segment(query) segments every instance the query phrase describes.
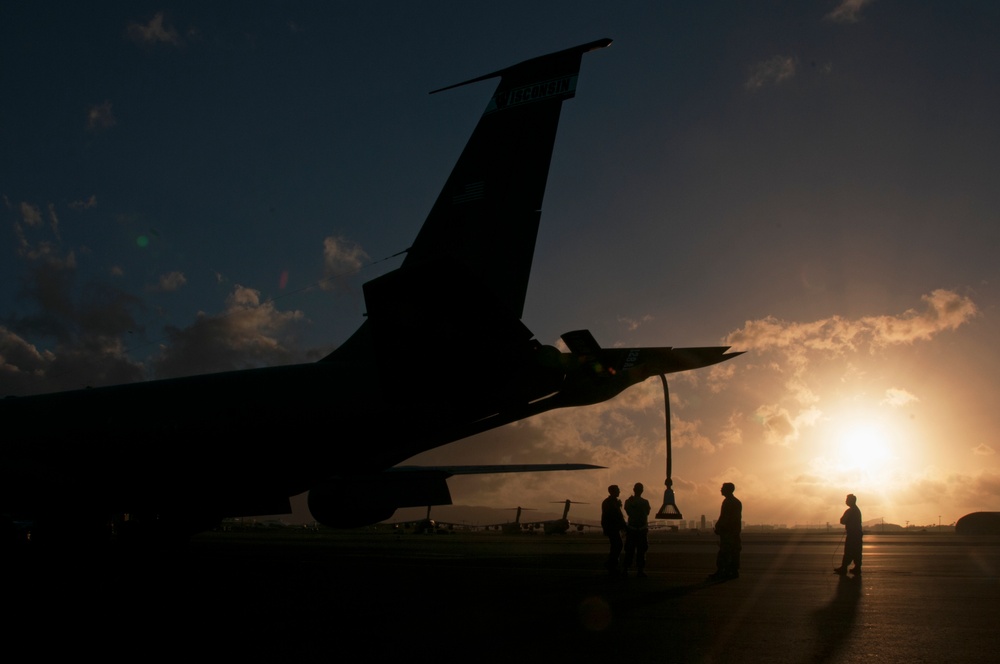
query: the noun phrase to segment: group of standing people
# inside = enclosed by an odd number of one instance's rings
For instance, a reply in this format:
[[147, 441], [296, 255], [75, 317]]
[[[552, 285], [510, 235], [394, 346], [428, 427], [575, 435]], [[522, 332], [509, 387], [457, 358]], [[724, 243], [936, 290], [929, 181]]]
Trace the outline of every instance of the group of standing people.
[[[633, 495], [623, 502], [620, 498], [620, 489], [616, 484], [608, 487], [608, 496], [602, 503], [602, 528], [610, 543], [609, 555], [605, 566], [610, 574], [627, 576], [634, 561], [637, 576], [644, 577], [645, 557], [648, 547], [648, 518], [651, 505], [642, 496], [644, 485], [636, 482], [633, 489]], [[734, 483], [724, 483], [721, 491], [724, 499], [715, 531], [720, 538], [720, 546], [717, 558], [717, 571], [708, 578], [715, 580], [726, 580], [738, 578], [741, 545], [742, 503], [734, 495], [735, 487]], [[625, 556], [619, 568], [619, 560], [623, 549]], [[625, 515], [621, 514], [624, 506]], [[622, 536], [623, 531], [625, 535], [624, 542]]]
[[[602, 527], [604, 534], [610, 539], [610, 550], [606, 564], [609, 574], [627, 576], [634, 561], [637, 576], [645, 577], [645, 555], [648, 548], [648, 517], [651, 505], [642, 496], [644, 486], [640, 483], [636, 483], [633, 488], [633, 495], [623, 502], [627, 519], [622, 513], [623, 504], [620, 498], [620, 489], [616, 484], [608, 487], [609, 496], [602, 503]], [[624, 548], [625, 557], [620, 569], [619, 558]], [[622, 532], [626, 533], [623, 543]]]
[[[610, 550], [605, 566], [610, 574], [627, 576], [634, 561], [637, 575], [644, 578], [645, 558], [648, 547], [648, 517], [651, 505], [642, 496], [644, 488], [641, 483], [635, 483], [632, 496], [624, 501], [625, 517], [622, 513], [623, 504], [618, 485], [608, 486], [608, 496], [602, 503], [602, 528], [610, 543]], [[717, 570], [707, 578], [712, 581], [724, 581], [738, 578], [741, 552], [742, 503], [735, 495], [735, 484], [726, 481], [721, 488], [723, 499], [719, 517], [713, 530], [719, 537], [719, 549], [716, 560]], [[856, 496], [849, 494], [846, 499], [847, 508], [840, 520], [847, 530], [842, 564], [833, 572], [843, 575], [848, 573], [848, 567], [853, 561], [854, 567], [849, 570], [851, 574], [860, 575], [862, 555], [862, 519]], [[625, 556], [620, 568], [619, 559], [624, 548]]]

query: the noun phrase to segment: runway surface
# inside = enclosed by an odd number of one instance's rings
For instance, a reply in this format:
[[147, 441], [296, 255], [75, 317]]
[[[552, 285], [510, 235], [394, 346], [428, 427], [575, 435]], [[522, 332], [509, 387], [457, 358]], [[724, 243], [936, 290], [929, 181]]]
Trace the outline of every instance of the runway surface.
[[842, 578], [830, 572], [840, 562], [842, 535], [745, 534], [740, 579], [723, 583], [706, 583], [706, 575], [714, 570], [715, 536], [671, 533], [652, 535], [646, 578], [610, 579], [602, 568], [607, 540], [595, 534], [515, 536], [486, 533], [439, 535], [396, 534], [386, 531], [312, 532], [279, 530], [271, 532], [205, 534], [170, 554], [112, 552], [84, 559], [69, 554], [10, 562], [4, 642], [43, 656], [101, 657], [105, 661], [222, 657], [229, 661], [325, 662], [432, 656], [435, 661], [538, 662], [995, 662], [1000, 636], [1000, 539], [911, 534], [866, 535], [863, 578]]

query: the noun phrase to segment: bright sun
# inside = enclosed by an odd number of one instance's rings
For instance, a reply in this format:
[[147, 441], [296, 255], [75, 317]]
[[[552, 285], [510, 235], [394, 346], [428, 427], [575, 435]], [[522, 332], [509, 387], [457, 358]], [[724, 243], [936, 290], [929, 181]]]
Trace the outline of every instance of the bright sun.
[[874, 472], [882, 468], [893, 459], [894, 444], [891, 434], [881, 421], [873, 420], [852, 420], [838, 428], [833, 442], [832, 457], [835, 463], [844, 470], [859, 470], [865, 472]]

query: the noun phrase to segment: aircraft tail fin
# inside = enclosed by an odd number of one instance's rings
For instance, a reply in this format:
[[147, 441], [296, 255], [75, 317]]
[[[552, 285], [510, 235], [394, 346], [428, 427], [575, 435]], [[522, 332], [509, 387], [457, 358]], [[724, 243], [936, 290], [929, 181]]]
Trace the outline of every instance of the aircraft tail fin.
[[499, 76], [499, 83], [482, 116], [403, 263], [401, 270], [443, 261], [460, 269], [454, 279], [471, 278], [517, 318], [521, 317], [535, 243], [541, 208], [562, 102], [574, 96], [583, 53], [610, 45], [611, 39], [603, 39], [519, 63], [510, 67], [433, 92], [437, 92]]
[[[525, 61], [458, 85], [500, 76], [500, 81], [485, 110], [400, 267], [363, 285], [368, 321], [345, 345], [369, 344], [379, 350], [378, 362], [387, 370], [395, 368], [414, 347], [459, 347], [473, 339], [490, 350], [498, 364], [523, 364], [537, 349], [530, 331], [521, 322], [543, 198], [562, 102], [574, 96], [583, 53], [610, 45], [608, 38]], [[339, 348], [323, 360], [332, 361], [338, 356]]]

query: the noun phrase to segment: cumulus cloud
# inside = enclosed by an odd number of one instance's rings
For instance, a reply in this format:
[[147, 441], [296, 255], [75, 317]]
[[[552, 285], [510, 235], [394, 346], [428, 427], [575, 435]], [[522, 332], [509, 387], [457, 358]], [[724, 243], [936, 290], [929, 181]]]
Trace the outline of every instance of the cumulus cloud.
[[52, 231], [57, 241], [60, 239], [59, 221], [54, 204], [49, 203], [48, 208], [49, 218]]
[[784, 83], [795, 75], [797, 66], [794, 58], [787, 56], [774, 56], [766, 60], [757, 63], [752, 66], [747, 80], [744, 85], [746, 89], [752, 92], [767, 86], [775, 86]]
[[[559, 461], [587, 462], [622, 470], [647, 468], [650, 464], [661, 465], [665, 456], [666, 438], [662, 388], [657, 380], [648, 380], [633, 387], [609, 401], [578, 408], [561, 409], [544, 413], [507, 427], [504, 448], [512, 457], [504, 462]], [[703, 454], [712, 454], [719, 446], [706, 431], [701, 419], [684, 417], [685, 402], [678, 390], [671, 390], [671, 414], [672, 450], [687, 449]]]
[[629, 332], [632, 332], [636, 330], [645, 323], [652, 321], [654, 317], [648, 314], [642, 316], [638, 319], [621, 316], [618, 316], [618, 322], [624, 324]]
[[991, 456], [995, 454], [995, 450], [991, 447], [985, 444], [981, 444], [976, 447], [972, 449], [973, 454], [980, 456]]
[[96, 207], [97, 203], [96, 195], [91, 195], [89, 198], [80, 200], [72, 201], [70, 204], [70, 208], [76, 210], [82, 210]]
[[885, 391], [885, 396], [881, 403], [887, 405], [898, 407], [920, 401], [917, 397], [905, 389], [895, 388], [890, 388]]
[[[788, 445], [798, 440], [804, 427], [813, 426], [823, 419], [819, 391], [827, 373], [815, 369], [820, 362], [836, 360], [842, 377], [857, 375], [858, 369], [852, 361], [843, 361], [850, 355], [873, 355], [893, 346], [907, 345], [928, 340], [943, 332], [956, 329], [978, 315], [978, 309], [971, 299], [948, 290], [939, 289], [921, 297], [924, 307], [892, 315], [869, 316], [852, 319], [836, 316], [808, 322], [785, 321], [772, 317], [746, 322], [743, 327], [729, 334], [723, 342], [738, 350], [750, 351], [746, 361], [727, 365], [729, 383], [738, 372], [752, 376], [759, 393], [769, 395], [769, 399], [753, 408], [755, 422], [759, 425], [763, 440], [770, 444]], [[899, 387], [885, 389], [883, 405], [902, 406], [918, 400], [911, 392]]]
[[117, 122], [112, 109], [112, 105], [110, 101], [104, 101], [103, 103], [90, 106], [87, 110], [87, 128], [91, 130], [101, 130], [108, 129], [114, 126]]
[[28, 226], [36, 226], [40, 225], [42, 220], [41, 213], [38, 207], [26, 202], [21, 202], [19, 208], [23, 222]]
[[813, 426], [822, 419], [822, 413], [819, 408], [813, 406], [802, 408], [794, 412], [778, 403], [760, 405], [754, 414], [754, 419], [762, 426], [764, 443], [775, 445], [788, 446], [799, 439], [803, 428]]
[[48, 351], [41, 351], [18, 335], [4, 326], [0, 326], [0, 395], [21, 395], [39, 392], [39, 386], [43, 382], [48, 368], [54, 360], [54, 355]]
[[928, 468], [917, 477], [908, 477], [903, 485], [893, 493], [892, 500], [894, 507], [905, 513], [916, 513], [934, 515], [944, 512], [954, 517], [976, 511], [993, 510], [1000, 501], [1000, 475], [987, 469], [977, 473], [943, 473], [939, 468]]
[[718, 438], [719, 443], [723, 446], [743, 445], [743, 423], [744, 417], [743, 413], [739, 411], [734, 411], [727, 419], [725, 424], [719, 433]]
[[860, 20], [860, 15], [862, 8], [872, 2], [872, 0], [842, 0], [840, 4], [824, 17], [827, 20], [839, 23], [854, 23]]
[[[70, 346], [94, 344], [97, 339], [119, 335], [139, 329], [132, 312], [142, 305], [137, 297], [106, 283], [94, 282], [79, 283], [76, 257], [73, 251], [63, 254], [53, 243], [45, 242], [26, 249], [22, 254], [30, 263], [20, 294], [24, 300], [35, 305], [35, 312], [8, 317], [5, 324], [20, 334], [54, 338], [60, 345]], [[96, 346], [103, 347], [107, 342], [99, 342]]]
[[151, 367], [156, 377], [163, 378], [284, 364], [300, 359], [294, 349], [292, 324], [305, 320], [301, 311], [279, 311], [272, 302], [262, 302], [258, 291], [237, 285], [227, 299], [225, 311], [215, 317], [200, 312], [195, 322], [186, 328], [168, 327], [166, 331], [169, 342], [151, 362]]
[[18, 241], [17, 255], [25, 264], [18, 296], [25, 305], [24, 311], [0, 319], [0, 394], [28, 394], [135, 381], [144, 376], [142, 365], [129, 359], [123, 339], [143, 333], [133, 313], [142, 307], [138, 298], [120, 289], [98, 281], [84, 281], [80, 277], [76, 252], [60, 246], [59, 223], [54, 206], [48, 205], [48, 229], [44, 223], [44, 215], [36, 204], [20, 203], [12, 221]]
[[[258, 291], [237, 286], [227, 300], [225, 313], [214, 317], [202, 314], [187, 328], [170, 327], [165, 330], [170, 343], [151, 359], [148, 367], [141, 361], [131, 359], [129, 345], [142, 341], [146, 332], [135, 316], [144, 308], [139, 298], [105, 281], [81, 281], [75, 251], [64, 249], [53, 239], [29, 237], [41, 226], [43, 216], [37, 206], [26, 204], [16, 207], [15, 227], [19, 232], [18, 256], [27, 263], [19, 295], [26, 306], [23, 312], [0, 319], [0, 394], [22, 395], [144, 380], [150, 367], [158, 378], [275, 364], [304, 359], [294, 348], [293, 324], [305, 318], [300, 311], [278, 311], [271, 302], [262, 302]], [[167, 292], [183, 286], [186, 280], [182, 272], [163, 274], [154, 289]], [[120, 268], [111, 268], [112, 274], [121, 272]]]
[[324, 280], [321, 287], [328, 290], [335, 288], [336, 278], [356, 272], [361, 269], [370, 256], [358, 244], [339, 236], [330, 236], [324, 239], [323, 253], [324, 265]]
[[801, 354], [810, 351], [837, 354], [865, 349], [874, 351], [896, 344], [910, 344], [916, 341], [925, 341], [944, 331], [953, 330], [978, 315], [978, 309], [971, 299], [948, 290], [939, 289], [921, 297], [925, 305], [923, 310], [911, 309], [897, 315], [870, 316], [852, 320], [837, 316], [805, 323], [789, 322], [770, 317], [754, 321], [747, 321], [743, 328], [729, 334], [724, 341], [736, 350], [767, 350], [782, 349], [799, 358]]
[[[47, 239], [37, 240], [30, 239], [29, 235], [37, 231], [43, 227], [44, 219], [41, 209], [36, 205], [26, 202], [21, 202], [17, 207], [17, 212], [13, 226], [14, 233], [18, 241], [18, 250], [22, 255], [44, 251], [51, 252], [51, 246], [52, 240]], [[55, 206], [50, 203], [46, 207], [51, 232], [55, 241], [60, 240], [59, 220]], [[12, 207], [7, 203], [8, 210]]]
[[165, 44], [177, 46], [181, 43], [180, 36], [173, 27], [165, 22], [163, 13], [158, 11], [148, 23], [144, 24], [132, 22], [127, 25], [126, 36], [137, 44], [146, 45]]
[[120, 339], [99, 335], [88, 335], [57, 346], [52, 350], [41, 350], [7, 327], [0, 326], [0, 395], [27, 395], [97, 386], [133, 382], [144, 378], [143, 365], [128, 358], [125, 347]]
[[174, 271], [169, 273], [161, 275], [156, 284], [147, 288], [152, 292], [173, 292], [178, 290], [188, 282], [183, 273], [179, 271]]

